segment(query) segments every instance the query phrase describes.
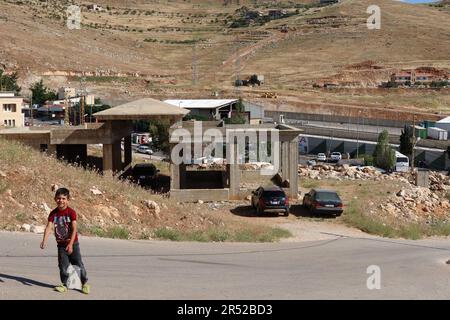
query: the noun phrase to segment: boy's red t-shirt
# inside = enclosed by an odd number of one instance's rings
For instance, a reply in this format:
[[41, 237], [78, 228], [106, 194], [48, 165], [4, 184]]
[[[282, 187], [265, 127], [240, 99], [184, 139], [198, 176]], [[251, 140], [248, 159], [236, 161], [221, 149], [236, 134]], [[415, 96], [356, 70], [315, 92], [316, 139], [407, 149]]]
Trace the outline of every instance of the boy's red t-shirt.
[[[68, 207], [63, 210], [56, 208], [49, 214], [48, 221], [54, 223], [54, 231], [56, 239], [58, 245], [66, 245], [70, 242], [70, 238], [72, 233], [72, 229], [71, 222], [77, 220], [76, 212], [72, 208]], [[76, 234], [74, 243], [78, 242], [78, 235]]]

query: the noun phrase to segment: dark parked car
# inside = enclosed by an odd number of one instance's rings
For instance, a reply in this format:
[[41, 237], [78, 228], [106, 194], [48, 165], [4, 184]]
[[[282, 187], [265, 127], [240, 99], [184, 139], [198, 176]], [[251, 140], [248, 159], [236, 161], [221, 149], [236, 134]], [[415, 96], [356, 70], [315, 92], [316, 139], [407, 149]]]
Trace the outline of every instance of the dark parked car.
[[135, 182], [141, 185], [146, 185], [151, 182], [157, 177], [160, 170], [156, 168], [157, 167], [153, 164], [147, 163], [139, 163], [134, 166], [132, 171], [132, 175]]
[[262, 216], [265, 210], [283, 211], [285, 216], [288, 216], [289, 212], [289, 200], [287, 196], [283, 190], [279, 187], [275, 186], [268, 187], [260, 187], [252, 192], [252, 199], [251, 197], [252, 206], [256, 211], [258, 216]]
[[342, 201], [339, 196], [336, 192], [332, 190], [317, 189], [313, 189], [308, 193], [304, 195], [303, 202], [303, 206], [309, 209], [312, 213], [317, 214], [334, 214], [339, 217], [343, 211], [343, 205]]

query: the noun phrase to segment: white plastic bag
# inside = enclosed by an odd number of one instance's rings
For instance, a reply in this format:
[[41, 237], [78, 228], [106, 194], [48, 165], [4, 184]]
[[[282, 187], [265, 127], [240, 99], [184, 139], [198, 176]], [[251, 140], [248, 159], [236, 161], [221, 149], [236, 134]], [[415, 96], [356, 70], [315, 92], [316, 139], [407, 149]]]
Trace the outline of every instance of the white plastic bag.
[[75, 265], [74, 267], [71, 263], [67, 269], [67, 273], [69, 274], [66, 285], [68, 289], [72, 289], [81, 290], [82, 288], [81, 280], [80, 278], [81, 272], [79, 267]]

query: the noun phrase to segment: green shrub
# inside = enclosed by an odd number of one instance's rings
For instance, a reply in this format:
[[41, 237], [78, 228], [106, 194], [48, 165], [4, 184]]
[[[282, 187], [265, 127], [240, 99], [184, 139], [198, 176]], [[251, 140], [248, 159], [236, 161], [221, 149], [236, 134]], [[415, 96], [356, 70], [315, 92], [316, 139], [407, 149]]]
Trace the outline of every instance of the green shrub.
[[245, 228], [234, 231], [229, 231], [216, 228], [209, 229], [205, 231], [199, 231], [201, 230], [183, 232], [171, 229], [163, 228], [159, 228], [154, 231], [154, 237], [161, 239], [175, 241], [191, 241], [206, 242], [210, 241], [221, 242], [227, 241], [242, 242], [271, 242], [279, 240], [281, 238], [293, 236], [290, 232], [286, 230], [278, 228], [260, 228], [254, 229]]
[[116, 226], [111, 228], [107, 231], [105, 236], [109, 238], [118, 239], [128, 239], [129, 237], [129, 231], [125, 228], [120, 226]]
[[179, 232], [175, 230], [166, 228], [159, 228], [154, 231], [154, 237], [161, 239], [175, 241], [179, 241], [181, 240], [181, 236]]
[[25, 222], [27, 219], [27, 214], [23, 212], [20, 212], [16, 214], [15, 217], [17, 221], [21, 222]]

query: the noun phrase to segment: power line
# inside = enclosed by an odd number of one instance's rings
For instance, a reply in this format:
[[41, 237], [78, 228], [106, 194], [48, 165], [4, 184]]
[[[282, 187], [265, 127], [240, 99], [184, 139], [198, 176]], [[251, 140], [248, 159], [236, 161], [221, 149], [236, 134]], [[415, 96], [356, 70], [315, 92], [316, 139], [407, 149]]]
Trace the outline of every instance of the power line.
[[240, 78], [240, 56], [239, 52], [240, 46], [239, 38], [239, 34], [236, 34], [235, 41], [235, 55], [236, 53], [235, 65], [236, 71], [235, 69], [236, 76], [235, 89], [235, 93], [237, 97], [241, 97], [240, 84], [241, 79]]
[[195, 86], [197, 83], [197, 62], [196, 47], [196, 43], [195, 38], [193, 44], [192, 62], [192, 84]]

